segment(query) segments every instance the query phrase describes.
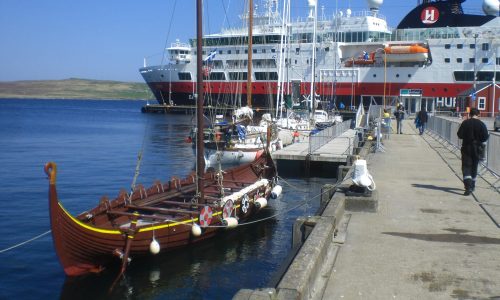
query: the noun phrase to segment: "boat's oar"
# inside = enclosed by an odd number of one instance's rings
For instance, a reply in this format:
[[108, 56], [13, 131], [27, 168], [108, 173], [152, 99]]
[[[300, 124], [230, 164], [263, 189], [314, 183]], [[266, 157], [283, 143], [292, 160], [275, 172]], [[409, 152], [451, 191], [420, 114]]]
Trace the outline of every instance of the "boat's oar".
[[136, 230], [139, 214], [138, 212], [134, 212], [133, 215], [130, 226], [125, 232], [126, 238], [126, 240], [124, 252], [122, 258], [122, 265], [120, 271], [120, 272], [110, 288], [109, 293], [111, 293], [114, 288], [114, 287], [124, 273], [128, 265], [128, 259], [131, 247], [132, 241], [136, 232]]

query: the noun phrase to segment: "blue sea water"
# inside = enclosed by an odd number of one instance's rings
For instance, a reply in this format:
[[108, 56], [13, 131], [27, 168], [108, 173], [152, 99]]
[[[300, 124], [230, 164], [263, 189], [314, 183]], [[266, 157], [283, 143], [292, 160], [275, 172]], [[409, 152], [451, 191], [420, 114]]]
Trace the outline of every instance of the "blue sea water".
[[284, 185], [284, 196], [273, 202], [258, 218], [277, 215], [266, 221], [229, 231], [195, 247], [161, 254], [149, 259], [133, 260], [124, 278], [110, 291], [117, 270], [110, 269], [100, 274], [67, 279], [55, 254], [50, 233], [16, 248], [1, 252], [10, 247], [29, 240], [50, 230], [48, 207], [48, 181], [43, 171], [44, 164], [49, 161], [55, 161], [58, 167], [57, 186], [60, 199], [70, 213], [77, 214], [95, 206], [103, 194], [113, 199], [121, 189], [129, 190], [138, 164], [138, 153], [143, 152], [137, 181], [147, 187], [157, 178], [164, 182], [172, 176], [184, 177], [194, 168], [194, 155], [190, 145], [184, 142], [191, 128], [192, 115], [141, 114], [140, 109], [146, 102], [138, 101], [46, 100], [7, 100], [0, 100], [0, 200], [1, 204], [0, 225], [0, 299], [230, 299], [241, 288], [267, 287], [290, 251], [292, 225], [297, 216], [314, 214], [319, 205], [318, 195], [322, 185], [332, 180], [324, 179], [287, 179], [294, 188]]

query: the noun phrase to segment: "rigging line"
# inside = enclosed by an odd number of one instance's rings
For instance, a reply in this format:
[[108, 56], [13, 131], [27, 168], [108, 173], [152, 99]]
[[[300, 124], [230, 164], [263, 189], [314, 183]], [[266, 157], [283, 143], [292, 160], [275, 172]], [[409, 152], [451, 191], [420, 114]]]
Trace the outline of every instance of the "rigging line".
[[[223, 9], [224, 9], [224, 17], [222, 27], [224, 27], [224, 25], [226, 22], [227, 20], [228, 27], [231, 28], [230, 22], [228, 16], [228, 15], [225, 4], [224, 5], [224, 0], [221, 0]], [[231, 1], [232, 0], [229, 0], [228, 3], [228, 10], [231, 2]]]
[[0, 250], [0, 254], [16, 248], [28, 243], [36, 240], [46, 235], [52, 231], [50, 230], [49, 230], [45, 232], [32, 238], [25, 241], [12, 246], [4, 249], [2, 250]]
[[170, 32], [172, 25], [173, 19], [175, 12], [177, 1], [178, 0], [175, 0], [174, 3], [171, 16], [170, 19], [169, 26], [167, 31], [167, 35], [164, 46], [163, 51], [163, 53], [161, 63], [160, 65], [163, 65], [165, 57], [165, 52], [167, 48], [168, 39], [169, 39]]
[[131, 203], [131, 199], [135, 188], [137, 179], [140, 173], [140, 167], [142, 162], [143, 154], [145, 146], [146, 134], [148, 130], [149, 124], [149, 117], [148, 119], [146, 115], [146, 123], [144, 127], [144, 131], [142, 143], [140, 150], [139, 149], [138, 157], [134, 173], [134, 176], [131, 185], [131, 190], [130, 194], [128, 198], [128, 202]]

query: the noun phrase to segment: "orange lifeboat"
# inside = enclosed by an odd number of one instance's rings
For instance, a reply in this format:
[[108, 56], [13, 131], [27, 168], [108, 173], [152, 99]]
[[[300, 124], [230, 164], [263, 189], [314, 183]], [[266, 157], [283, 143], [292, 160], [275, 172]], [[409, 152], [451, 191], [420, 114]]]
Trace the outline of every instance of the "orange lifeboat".
[[386, 62], [422, 62], [427, 61], [428, 57], [429, 50], [422, 46], [414, 44], [415, 45], [400, 46], [402, 45], [396, 46], [389, 46], [384, 48], [385, 52]]

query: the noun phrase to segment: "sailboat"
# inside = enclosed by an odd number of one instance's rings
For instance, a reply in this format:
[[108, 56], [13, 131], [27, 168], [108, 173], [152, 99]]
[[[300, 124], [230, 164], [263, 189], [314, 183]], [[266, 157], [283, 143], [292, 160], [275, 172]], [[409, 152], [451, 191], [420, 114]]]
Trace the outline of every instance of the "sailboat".
[[[121, 265], [120, 275], [124, 273], [132, 258], [157, 254], [158, 252], [189, 246], [195, 247], [196, 243], [212, 237], [218, 232], [235, 227], [267, 205], [268, 200], [273, 194], [276, 198], [282, 190], [276, 183], [276, 168], [269, 154], [265, 152], [254, 162], [230, 169], [204, 173], [203, 142], [198, 142], [197, 147], [197, 170], [183, 180], [174, 178], [165, 183], [155, 182], [149, 189], [139, 185], [130, 193], [121, 192], [113, 201], [103, 197], [95, 207], [76, 216], [71, 215], [64, 207], [58, 196], [56, 185], [57, 167], [55, 162], [48, 162], [44, 168], [49, 180], [49, 207], [52, 235], [55, 249], [65, 273], [69, 276], [77, 276], [101, 271], [111, 265]], [[204, 99], [201, 56], [198, 56], [197, 64], [198, 68], [197, 85], [198, 96], [197, 107], [197, 120], [198, 128], [202, 128], [203, 104]], [[197, 40], [202, 41], [202, 9], [201, 0], [197, 0]], [[201, 129], [197, 134], [197, 141], [203, 141], [203, 133]], [[201, 43], [197, 43], [198, 53], [202, 53]]]
[[[229, 165], [236, 165], [244, 163], [248, 163], [260, 157], [266, 151], [270, 152], [283, 147], [282, 143], [278, 137], [278, 128], [273, 122], [269, 113], [263, 115], [259, 125], [252, 125], [254, 117], [254, 113], [252, 109], [252, 90], [248, 89], [246, 93], [247, 101], [247, 106], [236, 108], [233, 113], [231, 121], [222, 120], [223, 115], [218, 115], [212, 125], [205, 131], [204, 138], [206, 148], [205, 151], [205, 162], [207, 167], [218, 168]], [[247, 70], [247, 86], [252, 86], [252, 69], [253, 61], [252, 57], [253, 25], [253, 1], [250, 0], [248, 10], [248, 49], [247, 53], [248, 57]], [[265, 133], [272, 132], [269, 136]], [[192, 141], [196, 140], [191, 136]], [[209, 60], [208, 56], [205, 61]]]

